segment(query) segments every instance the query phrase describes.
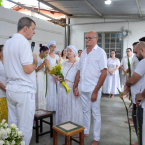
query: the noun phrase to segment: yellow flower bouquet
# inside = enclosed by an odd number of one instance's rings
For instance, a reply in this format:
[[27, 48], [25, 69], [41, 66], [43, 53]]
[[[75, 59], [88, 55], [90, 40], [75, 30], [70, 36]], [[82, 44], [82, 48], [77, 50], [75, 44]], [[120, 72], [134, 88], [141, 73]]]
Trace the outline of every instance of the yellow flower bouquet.
[[67, 93], [71, 92], [70, 91], [70, 90], [68, 86], [65, 82], [64, 77], [62, 73], [62, 67], [60, 63], [55, 64], [57, 65], [52, 66], [51, 71], [50, 69], [49, 74], [52, 74], [60, 76], [62, 78], [61, 85], [63, 85]]

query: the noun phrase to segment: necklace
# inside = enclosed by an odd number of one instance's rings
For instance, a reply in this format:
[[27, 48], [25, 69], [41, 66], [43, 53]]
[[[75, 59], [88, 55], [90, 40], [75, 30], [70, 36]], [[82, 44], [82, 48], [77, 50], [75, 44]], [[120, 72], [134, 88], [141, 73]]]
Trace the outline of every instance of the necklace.
[[66, 78], [68, 74], [68, 73], [73, 66], [76, 60], [76, 58], [73, 63], [67, 72], [65, 78], [66, 80]]

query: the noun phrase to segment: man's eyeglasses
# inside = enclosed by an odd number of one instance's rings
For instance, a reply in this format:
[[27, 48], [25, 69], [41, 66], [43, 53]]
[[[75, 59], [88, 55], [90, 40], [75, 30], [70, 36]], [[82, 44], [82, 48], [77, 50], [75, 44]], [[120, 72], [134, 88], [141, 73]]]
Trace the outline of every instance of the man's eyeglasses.
[[127, 51], [125, 52], [129, 52], [131, 51]]
[[90, 40], [94, 38], [98, 38], [96, 37], [85, 37], [85, 40], [88, 40], [86, 39]]

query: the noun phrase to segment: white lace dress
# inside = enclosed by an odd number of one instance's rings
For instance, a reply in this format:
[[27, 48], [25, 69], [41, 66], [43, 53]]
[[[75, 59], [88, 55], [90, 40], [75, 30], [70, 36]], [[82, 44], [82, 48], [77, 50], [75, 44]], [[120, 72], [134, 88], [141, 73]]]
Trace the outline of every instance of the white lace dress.
[[[47, 74], [47, 94], [46, 98], [47, 102], [46, 109], [49, 111], [56, 111], [56, 84], [53, 77], [49, 74]], [[50, 70], [54, 64], [55, 65], [59, 58], [59, 56], [57, 55], [55, 55], [55, 58], [53, 58], [48, 55], [46, 59], [48, 59], [50, 67]]]
[[[45, 65], [43, 68], [39, 70], [36, 74], [37, 76], [36, 80], [37, 84], [36, 101], [36, 109], [42, 109], [46, 110], [46, 100], [45, 96], [46, 90], [46, 78], [45, 69]], [[41, 59], [38, 54], [37, 59], [38, 63], [37, 64], [37, 68], [43, 63], [44, 59]]]
[[[119, 94], [118, 90], [117, 89], [117, 88], [120, 89], [120, 80], [119, 71], [118, 69], [112, 74], [114, 75], [110, 75], [108, 71], [107, 72], [107, 76], [105, 81], [103, 85], [103, 93], [106, 94]], [[120, 66], [120, 62], [118, 58], [114, 59], [109, 58], [107, 62], [108, 67], [110, 70], [114, 69], [118, 66]]]
[[[80, 97], [76, 98], [73, 93], [73, 87], [75, 79], [76, 74], [78, 70], [77, 65], [78, 67], [78, 62], [75, 62], [72, 68], [71, 66], [72, 66], [73, 63], [64, 62], [62, 65], [63, 67], [63, 74], [66, 80], [67, 80], [66, 82], [68, 86], [70, 89], [70, 93], [67, 93], [64, 87], [59, 82], [58, 90], [57, 101], [56, 118], [56, 124], [59, 124], [67, 121], [71, 121], [78, 124], [83, 125], [83, 115], [81, 99]], [[67, 73], [67, 78], [66, 76]], [[71, 67], [71, 69], [69, 68]]]

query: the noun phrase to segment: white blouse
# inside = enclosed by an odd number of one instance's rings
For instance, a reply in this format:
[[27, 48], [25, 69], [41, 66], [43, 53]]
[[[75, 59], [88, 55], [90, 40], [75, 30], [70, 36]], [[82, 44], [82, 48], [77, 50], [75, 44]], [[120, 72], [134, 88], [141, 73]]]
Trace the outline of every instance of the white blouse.
[[[44, 57], [42, 60], [38, 54], [37, 59], [37, 68], [43, 63], [44, 59]], [[38, 71], [41, 72], [43, 71], [44, 73], [45, 69], [45, 66]]]
[[56, 54], [54, 58], [50, 57], [50, 55], [49, 55], [45, 58], [48, 59], [50, 67], [51, 69], [53, 65], [55, 65], [59, 58], [58, 54], [57, 56]]
[[115, 59], [109, 58], [107, 62], [107, 67], [108, 65], [109, 70], [113, 70], [114, 69], [118, 66], [120, 66], [120, 62], [118, 58]]
[[69, 81], [73, 83], [74, 83], [77, 71], [78, 71], [78, 62], [76, 62], [73, 64], [74, 63], [69, 63], [66, 61], [67, 62], [63, 62], [62, 67], [63, 65], [63, 73], [64, 79]]
[[[5, 87], [6, 85], [6, 79], [5, 75], [4, 66], [2, 62], [0, 60], [0, 81]], [[0, 88], [0, 99], [2, 97], [6, 97], [6, 93]]]

